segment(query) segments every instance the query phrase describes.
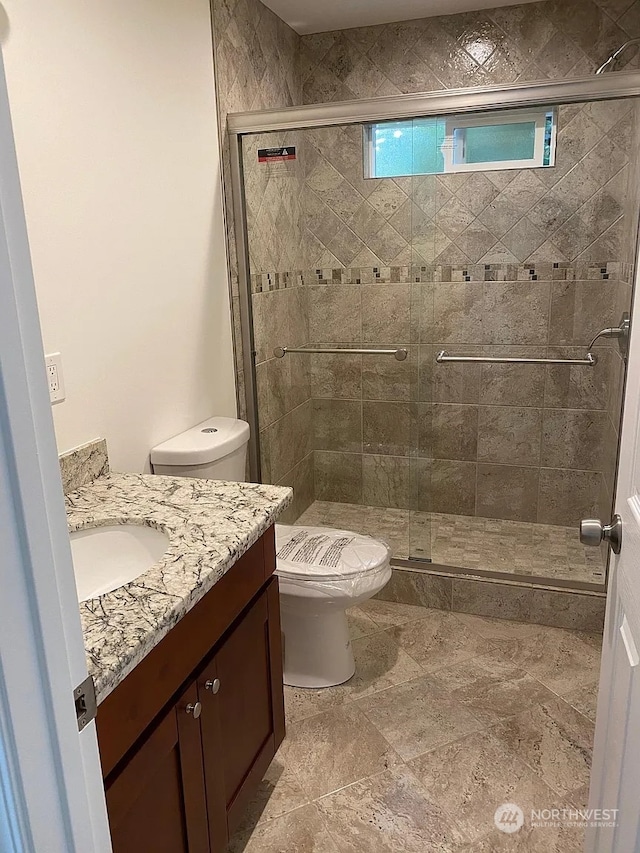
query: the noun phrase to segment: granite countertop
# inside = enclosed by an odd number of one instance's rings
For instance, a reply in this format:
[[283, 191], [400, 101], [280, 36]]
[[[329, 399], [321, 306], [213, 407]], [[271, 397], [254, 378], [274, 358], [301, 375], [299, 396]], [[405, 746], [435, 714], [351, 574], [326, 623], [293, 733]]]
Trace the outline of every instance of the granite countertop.
[[89, 672], [94, 679], [98, 701], [102, 701], [259, 538], [291, 502], [292, 489], [249, 483], [237, 483], [141, 474], [107, 474], [67, 494], [66, 502], [70, 530], [124, 522], [144, 524], [164, 530], [171, 543], [162, 560], [136, 580], [98, 598], [79, 604]]

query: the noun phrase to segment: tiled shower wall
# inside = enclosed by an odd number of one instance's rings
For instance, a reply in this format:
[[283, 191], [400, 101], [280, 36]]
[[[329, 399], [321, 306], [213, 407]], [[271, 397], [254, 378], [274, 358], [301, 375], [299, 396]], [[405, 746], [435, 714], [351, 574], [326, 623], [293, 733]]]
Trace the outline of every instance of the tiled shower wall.
[[[304, 36], [302, 40], [303, 103], [349, 100], [367, 97], [589, 75], [627, 39], [640, 36], [640, 1], [632, 0], [551, 0], [543, 2]], [[637, 67], [637, 54], [631, 49], [623, 58], [629, 67]]]
[[[218, 117], [222, 147], [223, 182], [233, 320], [238, 406], [239, 416], [246, 417], [245, 391], [238, 291], [238, 269], [235, 240], [227, 120], [228, 113], [284, 107], [301, 103], [300, 36], [258, 0], [212, 0], [212, 18]], [[268, 199], [271, 191], [268, 186], [263, 189]], [[295, 234], [295, 226], [289, 231]], [[270, 262], [276, 262], [271, 254]]]
[[[564, 305], [571, 303], [579, 323], [584, 317], [581, 303], [607, 296], [622, 257], [620, 224], [621, 162], [624, 115], [595, 116], [590, 109], [565, 110], [561, 120], [568, 129], [574, 121], [561, 191], [553, 191], [560, 170], [521, 173], [500, 185], [500, 173], [473, 176], [465, 192], [461, 176], [426, 180], [421, 190], [407, 181], [385, 182], [388, 186], [362, 180], [360, 129], [340, 131], [342, 145], [331, 141], [331, 132], [317, 133], [313, 147], [298, 140], [298, 150], [304, 158], [303, 222], [298, 221], [299, 266], [286, 269], [254, 254], [253, 272], [265, 273], [254, 301], [256, 335], [270, 338], [259, 369], [263, 458], [267, 478], [295, 483], [297, 470], [299, 494], [337, 500], [352, 500], [333, 475], [338, 471], [342, 484], [362, 484], [361, 499], [396, 506], [408, 489], [413, 496], [420, 469], [428, 474], [435, 495], [440, 481], [454, 496], [462, 476], [466, 492], [455, 497], [455, 512], [478, 511], [508, 517], [540, 517], [542, 469], [559, 472], [555, 499], [573, 524], [590, 478], [608, 479], [603, 464], [576, 458], [557, 467], [542, 460], [551, 411], [567, 413], [555, 425], [572, 436], [568, 443], [579, 447], [583, 429], [590, 440], [603, 432], [604, 361], [590, 376], [575, 368], [562, 379], [531, 377], [532, 397], [512, 396], [524, 377], [499, 375], [489, 402], [482, 386], [484, 368], [476, 382], [460, 368], [447, 367], [448, 392], [437, 390], [443, 382], [434, 382], [429, 414], [420, 420], [432, 443], [430, 456], [404, 456], [385, 449], [384, 407], [389, 424], [403, 424], [407, 390], [417, 387], [402, 380], [403, 391], [391, 375], [399, 363], [362, 361], [338, 357], [328, 369], [317, 359], [302, 355], [310, 371], [290, 356], [266, 366], [273, 346], [283, 343], [282, 330], [303, 342], [333, 336], [332, 318], [341, 323], [333, 297], [325, 298], [341, 268], [358, 266], [361, 285], [349, 284], [352, 319], [367, 336], [365, 315], [374, 316], [376, 302], [368, 299], [381, 284], [363, 284], [369, 275], [375, 281], [374, 267], [407, 267], [407, 273], [381, 270], [392, 287], [416, 285], [408, 249], [409, 240], [422, 247], [419, 257], [426, 267], [438, 260], [438, 265], [527, 261], [561, 265], [580, 257], [596, 265], [588, 275], [599, 276], [579, 288], [573, 279], [561, 286], [551, 273], [533, 287], [565, 288]], [[227, 64], [234, 79], [233, 109], [285, 106], [299, 99], [308, 102], [586, 74], [638, 29], [640, 3], [615, 0], [544, 3], [299, 38], [289, 30], [278, 42], [277, 57], [296, 85], [282, 88], [282, 69], [266, 71], [257, 88], [236, 83], [251, 74], [251, 48], [262, 12], [243, 2], [232, 7], [214, 0], [217, 66]], [[536, 441], [527, 443], [509, 463], [500, 462], [480, 434], [491, 406], [503, 417], [503, 429], [510, 435], [509, 417], [523, 419], [523, 435], [535, 434], [539, 422], [539, 458], [535, 465]], [[475, 461], [471, 441], [464, 450], [442, 448], [437, 435], [446, 439], [451, 431], [436, 428], [453, 416], [455, 406], [470, 406], [456, 415], [477, 418]], [[455, 288], [480, 281], [460, 282], [441, 290], [442, 302], [434, 295], [434, 311], [439, 306], [459, 323], [476, 320], [474, 294]], [[324, 424], [335, 415], [346, 418], [340, 426], [347, 432], [358, 418], [348, 417], [344, 402], [355, 402], [361, 412], [362, 452], [356, 430], [355, 448], [336, 450]], [[533, 291], [511, 281], [504, 284], [511, 310], [504, 317], [526, 327], [521, 311], [529, 309]], [[489, 473], [503, 476], [484, 491], [500, 489], [505, 509], [478, 500]], [[476, 487], [472, 507], [464, 465], [476, 466]], [[583, 328], [579, 337], [564, 333], [556, 346], [584, 345]], [[296, 312], [307, 312], [309, 332], [304, 324], [283, 327]], [[454, 345], [489, 346], [489, 340], [476, 328], [483, 340], [450, 340]], [[483, 310], [498, 293], [481, 284]], [[496, 344], [501, 347], [530, 345], [507, 337]], [[300, 76], [296, 77], [296, 49], [302, 44]], [[311, 478], [311, 458], [315, 457], [315, 490]], [[276, 223], [275, 207], [262, 207]], [[539, 322], [550, 324], [551, 306]], [[372, 423], [382, 430], [379, 437], [371, 436]], [[564, 495], [578, 496], [568, 509]], [[409, 467], [409, 481], [396, 470]], [[308, 378], [313, 404], [305, 397]], [[416, 362], [404, 365], [420, 375]], [[615, 405], [611, 404], [610, 426], [615, 420]], [[268, 104], [250, 103], [253, 98], [267, 99]], [[596, 316], [604, 320], [601, 301]], [[379, 330], [388, 337], [393, 326]], [[631, 50], [628, 64], [637, 63]], [[405, 459], [399, 466], [391, 459]]]
[[631, 135], [631, 105], [623, 100], [559, 107], [556, 164], [552, 168], [465, 173], [411, 178], [372, 180], [363, 178], [363, 134], [361, 126], [321, 129], [304, 132], [306, 173], [303, 200], [306, 251], [310, 268], [406, 265], [412, 263], [450, 264], [589, 261], [594, 263], [620, 260], [628, 173], [628, 151]]
[[[547, 264], [525, 267], [473, 265], [463, 269], [424, 266], [411, 271], [392, 268], [389, 277], [361, 279], [362, 269], [344, 271], [340, 279], [307, 276], [310, 342], [319, 344], [406, 345], [411, 354], [404, 363], [387, 356], [328, 355], [309, 356], [312, 403], [311, 421], [315, 453], [315, 498], [322, 500], [569, 525], [601, 510], [605, 479], [610, 479], [609, 426], [615, 419], [619, 381], [612, 383], [612, 374], [621, 375], [621, 360], [609, 345], [597, 347], [597, 367], [437, 365], [434, 358], [440, 349], [466, 354], [584, 357], [586, 339], [602, 327], [615, 324], [624, 266], [614, 263], [605, 268]], [[293, 441], [293, 425], [290, 421], [289, 442]]]

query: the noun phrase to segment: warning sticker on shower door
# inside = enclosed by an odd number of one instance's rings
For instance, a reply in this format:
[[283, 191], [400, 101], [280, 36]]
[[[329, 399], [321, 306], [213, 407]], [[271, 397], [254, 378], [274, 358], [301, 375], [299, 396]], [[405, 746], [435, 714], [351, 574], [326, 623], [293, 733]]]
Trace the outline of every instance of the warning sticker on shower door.
[[267, 168], [269, 174], [278, 175], [286, 175], [292, 172], [297, 156], [295, 146], [287, 146], [285, 147], [278, 147], [258, 149], [258, 162]]
[[265, 163], [284, 162], [291, 161], [296, 159], [296, 150], [295, 146], [291, 146], [287, 147], [283, 147], [260, 149], [258, 151], [258, 161], [261, 163]]

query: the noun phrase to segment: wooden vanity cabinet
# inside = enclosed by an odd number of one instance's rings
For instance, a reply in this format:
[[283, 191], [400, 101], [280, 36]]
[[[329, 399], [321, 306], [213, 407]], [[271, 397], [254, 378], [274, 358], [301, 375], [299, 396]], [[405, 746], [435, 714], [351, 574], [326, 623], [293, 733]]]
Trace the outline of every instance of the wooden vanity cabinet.
[[[98, 708], [97, 723], [114, 853], [152, 850], [156, 853], [222, 853], [284, 736], [284, 709], [282, 679], [282, 656], [277, 578], [271, 576], [276, 565], [272, 527], [253, 547], [176, 626]], [[190, 667], [188, 674], [154, 714], [144, 686], [155, 699], [169, 688], [168, 670], [174, 679], [178, 657], [185, 658]], [[214, 614], [217, 622], [227, 628], [209, 636], [209, 650], [201, 656], [202, 628]], [[237, 587], [256, 587], [254, 595], [240, 607]], [[131, 743], [120, 734], [135, 732], [142, 730]], [[200, 663], [191, 666], [195, 654]]]
[[135, 851], [152, 850], [156, 853], [207, 853], [210, 848], [205, 781], [199, 730], [193, 718], [187, 715], [186, 708], [197, 701], [197, 688], [192, 684], [162, 719], [126, 765], [108, 785], [106, 793], [113, 851]]

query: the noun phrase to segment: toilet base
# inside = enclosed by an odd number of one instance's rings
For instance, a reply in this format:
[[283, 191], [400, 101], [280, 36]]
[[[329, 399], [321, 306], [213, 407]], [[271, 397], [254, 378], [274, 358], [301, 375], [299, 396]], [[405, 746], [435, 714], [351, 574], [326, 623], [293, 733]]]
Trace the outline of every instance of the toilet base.
[[345, 609], [327, 607], [324, 612], [310, 613], [299, 608], [291, 609], [283, 604], [281, 611], [281, 620], [284, 637], [284, 683], [288, 686], [307, 688], [324, 688], [341, 684], [349, 680], [355, 672], [355, 666]]

